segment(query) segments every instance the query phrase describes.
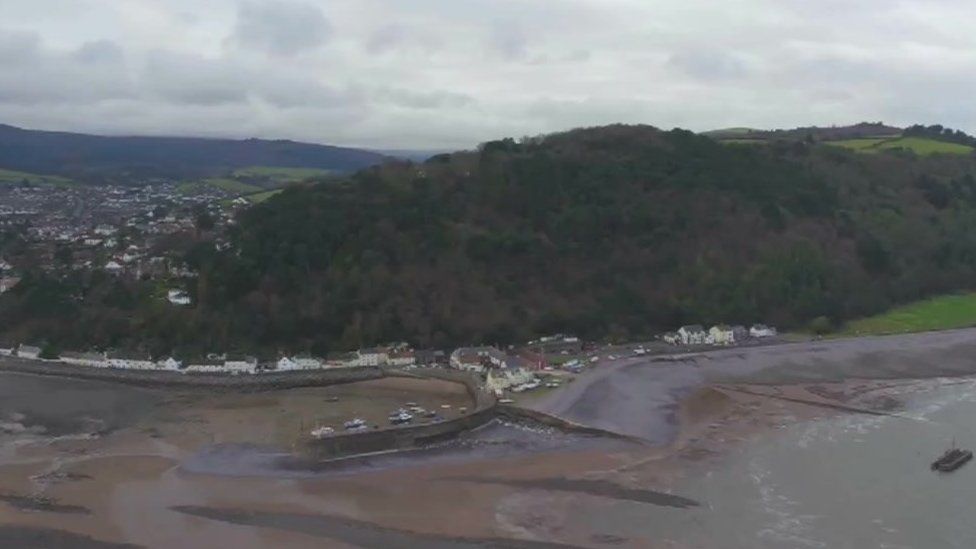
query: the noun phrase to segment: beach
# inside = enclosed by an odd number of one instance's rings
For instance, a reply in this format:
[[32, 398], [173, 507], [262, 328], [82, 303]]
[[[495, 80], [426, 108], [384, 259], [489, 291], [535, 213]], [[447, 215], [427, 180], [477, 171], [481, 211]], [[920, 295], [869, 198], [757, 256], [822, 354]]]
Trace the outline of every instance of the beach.
[[237, 547], [709, 547], [715, 541], [644, 525], [714, 520], [708, 510], [723, 507], [723, 493], [697, 483], [735, 469], [738, 453], [771, 444], [803, 426], [841, 421], [898, 422], [915, 407], [914, 395], [950, 390], [976, 371], [976, 330], [723, 350], [692, 355], [630, 359], [599, 365], [564, 387], [533, 402], [534, 407], [580, 423], [641, 439], [641, 443], [568, 434], [528, 425], [493, 424], [451, 444], [419, 452], [369, 458], [340, 467], [305, 470], [278, 466], [304, 430], [354, 415], [383, 414], [408, 400], [427, 406], [463, 406], [467, 395], [456, 385], [417, 380], [389, 379], [340, 386], [245, 394], [181, 392], [0, 373], [0, 384], [13, 396], [0, 409], [6, 421], [0, 463], [0, 540], [45, 539], [41, 547], [73, 546], [206, 547], [227, 543]]

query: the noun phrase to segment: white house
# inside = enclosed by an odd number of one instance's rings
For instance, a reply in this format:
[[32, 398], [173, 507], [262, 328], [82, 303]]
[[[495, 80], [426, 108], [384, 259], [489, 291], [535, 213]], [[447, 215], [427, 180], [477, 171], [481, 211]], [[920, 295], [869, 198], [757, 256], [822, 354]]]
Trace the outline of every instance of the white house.
[[108, 362], [105, 354], [91, 353], [83, 353], [63, 352], [60, 357], [60, 362], [75, 366], [103, 368], [108, 367]]
[[220, 361], [200, 361], [202, 362], [191, 363], [183, 369], [183, 373], [188, 374], [217, 373], [221, 373], [224, 372], [224, 362]]
[[299, 366], [296, 361], [289, 357], [283, 357], [276, 363], [276, 370], [281, 371], [289, 371], [300, 370]]
[[316, 370], [324, 368], [322, 360], [312, 357], [293, 357], [292, 360], [299, 370]]
[[774, 327], [770, 327], [763, 324], [756, 324], [751, 327], [749, 332], [751, 337], [758, 338], [762, 338], [773, 337], [777, 335], [777, 331]]
[[681, 337], [678, 333], [674, 332], [668, 332], [663, 335], [662, 338], [663, 341], [671, 345], [677, 345], [681, 343]]
[[8, 291], [14, 288], [20, 282], [20, 278], [14, 277], [6, 277], [0, 276], [0, 294], [6, 293]]
[[723, 325], [718, 325], [712, 327], [709, 331], [708, 338], [710, 343], [716, 345], [731, 345], [735, 343], [735, 336], [731, 327]]
[[708, 334], [706, 333], [701, 325], [689, 325], [679, 328], [678, 333], [682, 344], [687, 345], [701, 345], [706, 344]]
[[388, 350], [381, 348], [371, 348], [367, 349], [361, 349], [357, 351], [358, 362], [360, 366], [376, 366], [387, 365], [389, 361]]
[[28, 359], [38, 359], [42, 350], [38, 347], [25, 345], [21, 344], [17, 349], [16, 353], [18, 357]]
[[126, 357], [119, 355], [115, 356], [110, 356], [107, 360], [107, 364], [110, 368], [134, 370], [156, 370], [156, 365], [151, 359], [145, 359]]
[[536, 376], [531, 372], [524, 369], [504, 369], [499, 371], [491, 370], [489, 371], [486, 378], [486, 388], [497, 396], [501, 396], [504, 390], [517, 386], [535, 382]]
[[14, 354], [15, 350], [14, 348], [10, 347], [0, 347], [0, 356], [11, 356]]
[[246, 358], [230, 359], [226, 359], [223, 364], [222, 369], [225, 372], [233, 374], [239, 374], [243, 373], [252, 374], [257, 371], [257, 359], [252, 357], [244, 357]]
[[179, 371], [182, 366], [182, 362], [179, 361], [172, 357], [168, 357], [167, 359], [158, 361], [156, 364], [158, 369], [169, 371]]
[[189, 294], [183, 290], [175, 289], [168, 290], [167, 298], [170, 303], [179, 306], [188, 306], [192, 304], [192, 300]]
[[414, 350], [407, 349], [405, 350], [399, 350], [389, 353], [389, 365], [401, 367], [414, 365], [416, 361]]
[[117, 262], [111, 259], [105, 266], [105, 270], [112, 274], [117, 274], [121, 273], [124, 269], [122, 265]]

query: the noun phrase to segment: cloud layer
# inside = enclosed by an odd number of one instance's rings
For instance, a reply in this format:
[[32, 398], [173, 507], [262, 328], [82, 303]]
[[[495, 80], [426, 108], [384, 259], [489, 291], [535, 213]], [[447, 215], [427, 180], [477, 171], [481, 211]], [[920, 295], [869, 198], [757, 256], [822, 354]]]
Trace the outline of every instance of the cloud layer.
[[283, 138], [372, 147], [429, 148], [469, 147], [483, 140], [548, 132], [577, 126], [621, 122], [705, 129], [728, 126], [776, 127], [881, 120], [899, 124], [937, 122], [976, 131], [976, 111], [971, 100], [976, 83], [976, 36], [968, 31], [976, 21], [976, 4], [954, 0], [868, 0], [861, 2], [786, 0], [683, 1], [659, 0], [411, 0], [125, 0], [0, 0], [0, 121], [30, 127], [119, 134], [164, 134]]

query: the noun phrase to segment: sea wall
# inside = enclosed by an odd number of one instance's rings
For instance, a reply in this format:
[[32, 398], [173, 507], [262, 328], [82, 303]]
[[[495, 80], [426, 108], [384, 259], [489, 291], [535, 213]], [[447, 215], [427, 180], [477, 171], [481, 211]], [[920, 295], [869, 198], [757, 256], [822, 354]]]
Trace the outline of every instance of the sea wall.
[[0, 372], [12, 372], [39, 375], [69, 377], [86, 380], [111, 382], [150, 387], [195, 388], [205, 388], [218, 390], [261, 391], [344, 384], [379, 379], [388, 376], [387, 372], [378, 367], [364, 367], [266, 373], [257, 375], [199, 374], [188, 374], [164, 371], [143, 371], [66, 365], [60, 362], [20, 359], [13, 357], [2, 357], [0, 361]]

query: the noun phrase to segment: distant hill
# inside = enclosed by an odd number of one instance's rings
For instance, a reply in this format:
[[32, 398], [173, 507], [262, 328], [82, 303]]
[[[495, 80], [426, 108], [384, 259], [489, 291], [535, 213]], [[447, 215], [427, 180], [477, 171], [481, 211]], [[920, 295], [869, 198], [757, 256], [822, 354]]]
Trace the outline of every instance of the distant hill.
[[372, 151], [279, 140], [272, 141], [256, 139], [238, 140], [173, 137], [113, 137], [61, 132], [28, 130], [0, 124], [0, 168], [13, 171], [60, 176], [83, 181], [111, 181], [130, 182], [134, 179], [169, 178], [187, 179], [221, 175], [233, 170], [258, 166], [281, 168], [305, 168], [338, 172], [351, 172], [383, 162], [390, 157]]
[[702, 134], [714, 139], [723, 140], [791, 140], [810, 139], [818, 141], [827, 141], [866, 138], [889, 138], [902, 136], [904, 129], [886, 125], [880, 122], [869, 123], [864, 122], [853, 125], [843, 126], [818, 127], [814, 126], [788, 129], [765, 130], [750, 128], [732, 128], [708, 131]]
[[[761, 146], [733, 146], [684, 130], [663, 131], [647, 126], [608, 126], [521, 140], [506, 139], [485, 143], [477, 150], [436, 156], [423, 163], [390, 162], [326, 184], [291, 187], [241, 214], [232, 235], [233, 248], [220, 253], [204, 242], [186, 257], [201, 274], [189, 287], [197, 305], [188, 309], [163, 309], [138, 299], [144, 290], [129, 289], [122, 300], [111, 276], [54, 287], [29, 278], [0, 299], [0, 336], [17, 341], [55, 341], [66, 349], [86, 345], [129, 346], [161, 355], [170, 351], [313, 349], [320, 352], [404, 339], [423, 346], [515, 342], [546, 333], [569, 332], [592, 338], [640, 338], [685, 324], [769, 322], [783, 329], [843, 322], [933, 294], [976, 286], [976, 156], [956, 154], [867, 154], [819, 142], [772, 140]], [[65, 309], [45, 317], [36, 312], [54, 294]]]

